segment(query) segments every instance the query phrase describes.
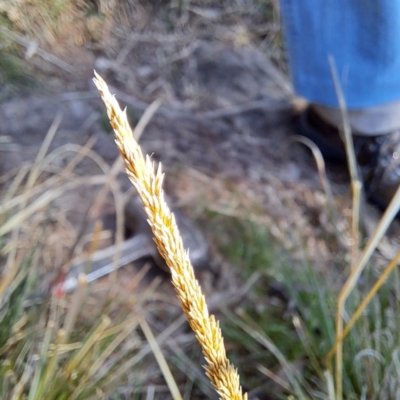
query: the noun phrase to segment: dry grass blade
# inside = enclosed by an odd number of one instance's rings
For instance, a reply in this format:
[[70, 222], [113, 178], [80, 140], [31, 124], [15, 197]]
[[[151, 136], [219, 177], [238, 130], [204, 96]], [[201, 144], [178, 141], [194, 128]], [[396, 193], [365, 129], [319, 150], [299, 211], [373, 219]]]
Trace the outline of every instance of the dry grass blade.
[[284, 355], [273, 342], [257, 325], [251, 318], [244, 313], [240, 313], [239, 317], [232, 313], [226, 309], [224, 309], [224, 313], [228, 318], [245, 332], [252, 337], [276, 357], [283, 369], [293, 392], [294, 392], [299, 400], [307, 400], [301, 386], [301, 379], [299, 372], [292, 368], [292, 367]]
[[[149, 344], [148, 344], [143, 347], [142, 345], [139, 352], [125, 361], [125, 363], [121, 366], [113, 373], [108, 375], [104, 385], [109, 385], [119, 376], [131, 369], [148, 354], [151, 352], [151, 348]], [[169, 337], [179, 329], [183, 324], [185, 320], [183, 315], [182, 315], [166, 328], [163, 332], [158, 335], [156, 339], [159, 344], [161, 344]]]
[[335, 230], [335, 235], [339, 244], [341, 241], [340, 237], [341, 235], [337, 227], [336, 222], [338, 218], [336, 210], [334, 203], [332, 190], [327, 177], [326, 172], [325, 163], [321, 152], [314, 142], [313, 142], [307, 138], [297, 135], [296, 135], [288, 142], [299, 142], [303, 144], [309, 148], [313, 156], [317, 166], [320, 182], [325, 194], [327, 202], [327, 210], [329, 214], [329, 217]]
[[80, 186], [81, 185], [97, 185], [104, 184], [106, 178], [102, 175], [97, 175], [99, 176], [77, 178], [73, 181], [66, 184], [56, 189], [48, 191], [44, 193], [28, 206], [22, 210], [18, 213], [14, 215], [5, 223], [0, 227], [0, 236], [6, 234], [12, 230], [16, 227], [20, 226], [25, 220], [35, 213], [41, 209], [45, 207], [52, 201], [60, 196], [64, 192]]
[[151, 348], [166, 381], [171, 394], [174, 400], [183, 400], [178, 387], [174, 379], [170, 369], [166, 360], [150, 328], [145, 319], [141, 319], [139, 323], [146, 338]]
[[78, 279], [77, 289], [74, 294], [72, 298], [71, 305], [68, 310], [65, 320], [64, 327], [65, 334], [65, 338], [64, 342], [67, 341], [75, 323], [77, 316], [82, 305], [86, 294], [87, 284], [86, 276], [82, 274], [77, 277], [77, 281]]
[[346, 104], [343, 92], [341, 88], [340, 81], [338, 75], [336, 66], [333, 57], [329, 57], [329, 62], [331, 70], [332, 77], [335, 88], [336, 94], [338, 98], [339, 107], [343, 118], [343, 139], [345, 143], [346, 155], [348, 163], [350, 176], [351, 176], [351, 182], [360, 181], [358, 176], [357, 169], [357, 165], [352, 135], [351, 134], [351, 129], [346, 107]]
[[136, 126], [133, 132], [133, 136], [137, 142], [139, 142], [144, 130], [152, 118], [159, 108], [161, 104], [161, 100], [155, 100], [154, 102], [150, 104], [148, 108], [145, 111], [143, 115]]
[[[346, 105], [344, 95], [341, 88], [334, 59], [331, 55], [329, 61], [333, 80], [343, 121], [343, 125], [342, 129], [348, 166], [351, 179], [352, 198], [353, 202], [352, 207], [352, 216], [351, 229], [353, 242], [352, 245], [352, 257], [351, 272], [356, 272], [355, 258], [358, 252], [359, 233], [359, 220], [361, 184], [357, 172], [357, 166], [349, 119], [346, 109]], [[338, 305], [336, 320], [336, 342], [338, 343], [336, 353], [336, 391], [337, 399], [340, 400], [343, 398], [342, 377], [342, 369], [343, 355], [342, 340], [339, 339], [343, 336], [343, 322], [342, 317], [343, 309]], [[340, 306], [340, 298], [338, 302]]]
[[351, 181], [352, 203], [351, 238], [352, 236], [352, 251], [351, 266], [354, 267], [359, 253], [359, 227], [362, 187], [362, 183], [358, 175], [356, 157], [354, 147], [353, 138], [351, 132], [351, 128], [344, 95], [340, 83], [335, 63], [333, 58], [329, 56], [329, 60], [332, 77], [334, 84], [342, 117], [343, 126], [342, 127], [343, 139], [345, 146], [347, 160]]
[[272, 380], [283, 388], [288, 392], [290, 392], [291, 389], [289, 385], [279, 376], [270, 370], [261, 365], [259, 365], [258, 368], [258, 370], [270, 379]]
[[171, 271], [172, 281], [188, 321], [200, 344], [207, 362], [206, 373], [222, 399], [240, 399], [247, 398], [247, 394], [243, 395], [239, 380], [239, 376], [233, 365], [228, 361], [219, 324], [209, 312], [199, 284], [196, 280], [188, 254], [185, 250], [173, 215], [165, 202], [162, 187], [163, 174], [160, 167], [155, 171], [149, 156], [145, 159], [138, 144], [134, 139], [126, 117], [126, 112], [122, 112], [115, 98], [111, 94], [106, 84], [100, 76], [96, 74], [94, 81], [106, 106], [109, 118], [115, 133], [115, 140], [124, 161], [128, 177], [137, 190], [142, 201], [152, 229], [159, 252], [165, 260]]
[[99, 324], [91, 334], [87, 337], [86, 341], [75, 356], [68, 362], [65, 368], [65, 373], [70, 376], [74, 371], [84, 359], [86, 355], [91, 349], [97, 341], [108, 326], [110, 325], [111, 321], [108, 316], [102, 316], [101, 320]]
[[[347, 324], [344, 329], [341, 337], [340, 341], [341, 343], [348, 334], [355, 323], [362, 314], [362, 313], [379, 290], [387, 279], [395, 267], [399, 264], [400, 260], [400, 250], [396, 256], [386, 267], [366, 296], [357, 308], [353, 315]], [[339, 342], [336, 342], [331, 351], [335, 351], [337, 348]]]
[[39, 175], [41, 171], [41, 165], [49, 148], [51, 143], [56, 135], [57, 131], [62, 119], [62, 114], [59, 113], [55, 118], [46, 135], [39, 152], [33, 165], [26, 185], [24, 191], [25, 195], [31, 190]]
[[[326, 362], [328, 367], [330, 369], [332, 357], [335, 353], [340, 353], [340, 366], [342, 361], [341, 358], [343, 334], [343, 315], [346, 301], [356, 284], [358, 279], [376, 248], [389, 226], [400, 210], [400, 186], [396, 192], [386, 210], [375, 229], [368, 243], [362, 253], [357, 263], [354, 268], [352, 268], [351, 273], [341, 290], [338, 297], [337, 312], [337, 323], [336, 341], [326, 356]], [[335, 389], [337, 390], [341, 390], [340, 386]]]
[[328, 392], [328, 399], [331, 400], [336, 400], [334, 384], [334, 382], [332, 374], [328, 370], [324, 372], [324, 375], [326, 380]]

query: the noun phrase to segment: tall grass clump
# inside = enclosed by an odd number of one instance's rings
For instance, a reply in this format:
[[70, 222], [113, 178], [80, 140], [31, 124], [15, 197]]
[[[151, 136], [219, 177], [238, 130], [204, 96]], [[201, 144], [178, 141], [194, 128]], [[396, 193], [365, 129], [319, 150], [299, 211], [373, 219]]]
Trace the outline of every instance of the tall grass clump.
[[[210, 217], [210, 231], [214, 233], [216, 242], [225, 259], [239, 271], [244, 282], [251, 282], [249, 293], [236, 307], [223, 310], [225, 335], [233, 350], [233, 360], [240, 359], [245, 366], [241, 374], [243, 384], [254, 389], [249, 395], [261, 393], [284, 399], [291, 394], [294, 398], [335, 400], [339, 398], [335, 389], [336, 379], [333, 361], [326, 361], [336, 342], [336, 311], [341, 287], [346, 277], [338, 265], [323, 271], [316, 269], [311, 259], [295, 264], [290, 254], [273, 245], [274, 241], [267, 227], [249, 220], [215, 214]], [[352, 291], [346, 303], [344, 318], [346, 336], [343, 341], [343, 355], [341, 365], [343, 399], [396, 399], [400, 389], [399, 373], [400, 329], [400, 313], [399, 272], [394, 266], [399, 264], [399, 255], [388, 264], [392, 274], [389, 280], [389, 268], [380, 273], [374, 268], [374, 259], [369, 260], [368, 267]]]
[[[78, 256], [82, 257], [89, 268], [103, 230], [95, 209], [101, 209], [101, 204], [89, 204], [88, 218], [82, 220], [82, 228], [95, 221], [94, 230], [84, 234], [78, 228], [74, 230], [68, 222], [65, 209], [59, 206], [67, 192], [81, 187], [111, 190], [118, 204], [121, 194], [113, 184], [108, 185], [110, 169], [102, 159], [89, 148], [95, 143], [91, 139], [85, 147], [68, 144], [49, 152], [50, 145], [57, 131], [61, 118], [57, 116], [48, 133], [34, 162], [25, 164], [17, 171], [12, 171], [1, 181], [0, 223], [0, 398], [6, 400], [28, 399], [32, 400], [117, 398], [120, 390], [137, 393], [143, 385], [144, 376], [136, 373], [134, 383], [130, 377], [152, 348], [138, 331], [138, 327], [145, 326], [146, 306], [154, 297], [155, 285], [149, 285], [135, 294], [134, 300], [119, 292], [111, 278], [106, 292], [98, 293], [90, 290], [84, 271], [79, 275], [76, 290], [72, 295], [66, 295], [62, 285], [72, 259]], [[78, 167], [83, 160], [94, 163], [93, 171], [100, 170], [99, 174], [85, 177]], [[92, 242], [89, 251], [79, 252], [85, 237]], [[52, 166], [54, 160], [60, 161], [64, 168]], [[59, 171], [50, 175], [49, 171]]]

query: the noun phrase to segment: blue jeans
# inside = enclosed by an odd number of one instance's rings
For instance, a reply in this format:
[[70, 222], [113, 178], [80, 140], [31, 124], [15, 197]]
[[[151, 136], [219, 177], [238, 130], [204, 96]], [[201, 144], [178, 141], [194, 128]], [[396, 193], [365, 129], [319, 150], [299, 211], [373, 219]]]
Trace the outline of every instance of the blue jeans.
[[330, 107], [338, 107], [337, 96], [334, 87], [328, 56], [333, 56], [348, 109], [362, 109], [381, 105], [392, 102], [400, 101], [400, 0], [281, 0], [282, 22], [286, 39], [291, 73], [294, 87], [297, 93], [311, 102]]

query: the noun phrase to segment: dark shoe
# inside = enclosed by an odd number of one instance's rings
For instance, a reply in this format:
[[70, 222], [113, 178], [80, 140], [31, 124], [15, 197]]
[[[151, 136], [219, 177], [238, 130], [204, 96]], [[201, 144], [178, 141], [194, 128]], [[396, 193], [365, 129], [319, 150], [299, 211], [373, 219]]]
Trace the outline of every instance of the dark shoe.
[[[374, 202], [383, 208], [386, 208], [400, 184], [400, 130], [386, 134], [377, 136], [367, 136], [353, 135], [354, 147], [357, 160], [359, 165], [368, 199]], [[296, 122], [296, 127], [299, 134], [310, 139], [320, 148], [321, 152], [326, 159], [336, 162], [345, 163], [346, 159], [345, 148], [338, 129], [325, 121], [314, 111], [312, 107], [308, 107], [304, 112], [297, 117]]]

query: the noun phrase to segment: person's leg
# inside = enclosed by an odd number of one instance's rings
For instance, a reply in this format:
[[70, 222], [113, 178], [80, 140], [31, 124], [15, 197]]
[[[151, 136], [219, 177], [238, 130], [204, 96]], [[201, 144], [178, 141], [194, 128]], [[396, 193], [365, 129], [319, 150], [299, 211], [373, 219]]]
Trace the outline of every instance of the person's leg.
[[297, 93], [311, 102], [327, 106], [337, 107], [338, 103], [328, 58], [333, 57], [348, 109], [365, 108], [400, 100], [400, 0], [394, 0], [281, 0], [281, 12], [285, 38], [287, 45], [290, 68], [294, 86]]
[[[400, 127], [400, 100], [371, 107], [358, 109], [353, 109], [347, 110], [347, 114], [352, 131], [354, 135], [373, 136], [392, 132]], [[343, 122], [343, 116], [340, 110], [335, 107], [328, 107], [314, 103], [312, 106], [317, 113], [327, 122], [335, 126], [341, 126]]]
[[337, 127], [341, 125], [341, 116], [338, 109], [338, 102], [329, 61], [329, 56], [333, 59], [345, 98], [356, 144], [359, 161], [363, 168], [365, 182], [371, 197], [383, 206], [387, 205], [400, 182], [400, 134], [396, 131], [400, 130], [400, 23], [400, 0], [339, 0], [331, 1], [309, 0], [281, 0], [282, 22], [287, 45], [289, 62], [294, 88], [299, 95], [307, 99], [312, 104], [300, 120], [302, 133], [311, 138], [329, 155], [330, 150], [335, 157], [343, 153], [342, 143], [337, 147], [339, 137]]

